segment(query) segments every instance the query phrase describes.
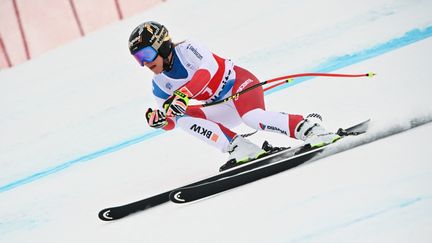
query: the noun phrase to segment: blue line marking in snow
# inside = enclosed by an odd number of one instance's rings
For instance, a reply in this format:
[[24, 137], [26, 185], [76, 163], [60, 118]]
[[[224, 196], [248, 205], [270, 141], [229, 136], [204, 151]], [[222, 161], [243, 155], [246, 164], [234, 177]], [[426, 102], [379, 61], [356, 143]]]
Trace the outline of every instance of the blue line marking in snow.
[[42, 171], [21, 179], [15, 181], [0, 187], [0, 193], [10, 190], [17, 187], [31, 182], [46, 176], [63, 170], [75, 164], [93, 159], [116, 151], [137, 143], [150, 139], [163, 133], [164, 131], [160, 130], [156, 130], [142, 135], [138, 137], [126, 141], [100, 150], [66, 162], [57, 166]]
[[[380, 55], [400, 48], [432, 36], [432, 25], [423, 29], [415, 29], [405, 33], [405, 35], [401, 37], [393, 39], [385, 43], [377, 45], [371, 48], [355, 53], [333, 58], [322, 64], [315, 70], [312, 72], [329, 72], [357, 63]], [[27, 177], [9, 183], [0, 187], [0, 193], [10, 190], [17, 187], [31, 182], [49, 175], [63, 170], [73, 165], [74, 164], [90, 160], [116, 151], [137, 143], [147, 140], [164, 133], [164, 131], [153, 131], [135, 138], [89, 154], [66, 162], [59, 165], [36, 173]], [[266, 92], [267, 95], [281, 90], [311, 79], [314, 77], [295, 78], [293, 82], [283, 85]]]
[[[315, 70], [310, 72], [331, 72], [341, 68], [346, 67], [351, 65], [380, 55], [400, 48], [432, 36], [432, 25], [424, 29], [415, 29], [405, 33], [405, 35], [401, 37], [393, 39], [385, 43], [379, 44], [371, 48], [351, 54], [346, 55], [332, 58], [326, 62], [318, 66]], [[303, 77], [294, 79], [294, 81], [280, 86], [266, 92], [266, 95], [276, 92], [281, 90], [298, 84], [305, 81], [315, 78], [316, 77]]]

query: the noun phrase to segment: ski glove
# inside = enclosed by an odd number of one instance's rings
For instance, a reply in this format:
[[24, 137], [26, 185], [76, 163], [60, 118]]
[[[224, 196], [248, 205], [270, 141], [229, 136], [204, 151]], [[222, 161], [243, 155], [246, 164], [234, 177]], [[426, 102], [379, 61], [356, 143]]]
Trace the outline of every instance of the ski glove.
[[150, 107], [147, 111], [145, 116], [150, 127], [155, 128], [162, 128], [167, 125], [168, 122], [167, 122], [165, 114], [161, 111], [157, 109], [156, 110], [152, 110]]
[[177, 91], [174, 91], [173, 95], [171, 96], [164, 102], [163, 107], [165, 110], [167, 116], [182, 116], [185, 114], [189, 101], [189, 100], [188, 96], [179, 90], [175, 90]]

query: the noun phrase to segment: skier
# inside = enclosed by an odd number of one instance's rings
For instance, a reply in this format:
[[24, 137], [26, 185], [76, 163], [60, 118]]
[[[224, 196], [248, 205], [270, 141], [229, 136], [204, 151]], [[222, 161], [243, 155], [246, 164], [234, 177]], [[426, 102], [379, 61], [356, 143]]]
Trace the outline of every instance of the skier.
[[218, 56], [199, 43], [187, 40], [176, 44], [172, 42], [166, 27], [154, 21], [148, 21], [135, 28], [129, 37], [129, 50], [141, 66], [146, 66], [155, 74], [152, 81], [153, 93], [158, 105], [156, 109], [149, 108], [145, 114], [146, 119], [150, 127], [171, 130], [177, 126], [183, 129], [188, 133], [215, 147], [225, 153], [229, 153], [228, 161], [240, 164], [259, 157], [266, 153], [263, 149], [230, 129], [242, 123], [258, 131], [268, 131], [283, 134], [292, 138], [299, 139], [313, 147], [320, 147], [338, 140], [340, 136], [325, 130], [321, 124], [321, 116], [313, 113], [305, 118], [301, 115], [270, 111], [266, 110], [265, 106], [263, 89], [259, 87], [221, 104], [202, 108], [188, 107], [189, 101], [193, 99], [206, 103], [211, 103], [228, 97], [258, 83], [258, 79], [247, 70], [236, 65], [230, 60]]

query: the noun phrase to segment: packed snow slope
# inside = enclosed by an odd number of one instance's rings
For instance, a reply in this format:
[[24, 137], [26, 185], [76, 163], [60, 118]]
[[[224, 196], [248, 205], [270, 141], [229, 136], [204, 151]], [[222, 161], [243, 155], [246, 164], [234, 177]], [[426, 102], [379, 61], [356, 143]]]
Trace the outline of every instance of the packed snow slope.
[[[156, 8], [92, 34], [85, 38], [52, 51], [29, 62], [0, 73], [0, 242], [329, 242], [432, 242], [432, 169], [430, 145], [432, 112], [430, 59], [432, 52], [432, 2], [427, 0], [325, 1], [228, 1], [170, 0]], [[297, 79], [293, 84], [272, 90], [266, 94], [267, 109], [300, 114], [322, 113], [327, 129], [345, 127], [368, 118], [372, 119], [369, 133], [356, 138], [343, 140], [333, 149], [355, 148], [311, 162], [275, 176], [187, 205], [165, 204], [112, 223], [102, 222], [96, 216], [101, 208], [123, 204], [178, 187], [214, 174], [227, 157], [181, 131], [162, 132], [148, 128], [143, 115], [146, 109], [154, 105], [151, 95], [151, 72], [137, 65], [127, 51], [127, 40], [132, 29], [145, 20], [158, 20], [166, 25], [175, 41], [190, 39], [202, 42], [215, 52], [250, 70], [263, 80], [289, 74], [308, 72], [358, 73], [377, 72], [374, 78], [319, 78]], [[275, 145], [293, 145], [299, 142], [277, 134], [259, 133], [251, 138], [256, 144], [268, 139]], [[240, 126], [236, 131], [251, 132], [250, 128]]]

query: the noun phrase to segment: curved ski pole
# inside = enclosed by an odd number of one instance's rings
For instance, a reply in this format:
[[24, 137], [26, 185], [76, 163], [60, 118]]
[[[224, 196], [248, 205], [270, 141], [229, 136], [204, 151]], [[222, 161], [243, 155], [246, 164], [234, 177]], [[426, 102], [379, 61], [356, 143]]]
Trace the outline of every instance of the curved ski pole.
[[283, 84], [292, 82], [294, 78], [312, 76], [336, 77], [347, 77], [351, 78], [360, 77], [372, 77], [377, 74], [370, 72], [365, 74], [342, 74], [320, 73], [303, 73], [290, 75], [279, 77], [261, 82], [232, 95], [224, 99], [210, 103], [206, 104], [192, 105], [189, 107], [195, 108], [199, 108], [211, 106], [216, 105], [227, 102], [233, 99], [237, 99], [241, 95], [254, 89], [273, 82], [282, 81], [278, 83], [264, 89], [264, 91], [271, 89]]

